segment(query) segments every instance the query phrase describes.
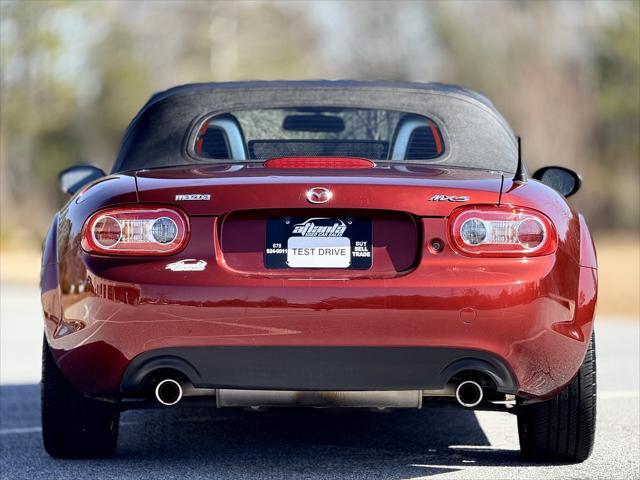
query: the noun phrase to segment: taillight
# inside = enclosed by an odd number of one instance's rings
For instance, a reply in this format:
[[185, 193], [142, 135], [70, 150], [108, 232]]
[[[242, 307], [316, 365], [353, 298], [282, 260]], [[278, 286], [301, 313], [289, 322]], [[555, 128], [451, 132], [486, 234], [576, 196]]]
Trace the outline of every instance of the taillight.
[[456, 249], [465, 254], [487, 256], [524, 256], [545, 255], [554, 252], [557, 246], [557, 237], [555, 229], [550, 220], [543, 214], [534, 210], [520, 207], [494, 206], [465, 206], [454, 211], [449, 220], [449, 229], [452, 243]]
[[183, 248], [187, 241], [188, 233], [188, 222], [184, 215], [175, 210], [167, 208], [147, 208], [129, 207], [127, 208], [113, 208], [100, 211], [92, 215], [84, 224], [82, 236], [82, 248], [87, 252], [112, 255], [168, 255], [174, 253]]

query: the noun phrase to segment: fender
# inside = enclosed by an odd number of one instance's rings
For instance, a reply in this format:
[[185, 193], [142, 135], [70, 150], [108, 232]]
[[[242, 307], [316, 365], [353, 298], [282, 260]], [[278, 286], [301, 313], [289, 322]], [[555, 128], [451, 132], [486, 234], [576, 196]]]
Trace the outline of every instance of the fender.
[[40, 279], [41, 299], [45, 321], [45, 333], [48, 339], [52, 338], [62, 316], [61, 298], [59, 284], [59, 270], [57, 237], [59, 214], [55, 214], [42, 246], [41, 274]]
[[579, 213], [580, 231], [580, 259], [579, 263], [581, 267], [585, 267], [597, 269], [597, 256], [593, 239], [587, 226], [584, 216]]

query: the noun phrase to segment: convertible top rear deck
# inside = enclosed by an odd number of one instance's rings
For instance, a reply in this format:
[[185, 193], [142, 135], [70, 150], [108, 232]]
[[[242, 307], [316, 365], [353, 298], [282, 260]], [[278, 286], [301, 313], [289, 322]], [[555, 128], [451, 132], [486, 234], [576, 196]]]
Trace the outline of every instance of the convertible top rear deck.
[[113, 173], [165, 166], [203, 163], [187, 151], [189, 140], [196, 134], [197, 124], [207, 117], [237, 110], [266, 108], [321, 107], [337, 107], [372, 108], [403, 111], [432, 118], [442, 128], [446, 143], [454, 147], [436, 162], [442, 166], [453, 165], [490, 169], [513, 173], [517, 164], [517, 141], [509, 125], [486, 98], [479, 94], [457, 86], [435, 84], [349, 81], [261, 81], [197, 84], [180, 86], [154, 95], [141, 110], [129, 126], [119, 155], [112, 169]]

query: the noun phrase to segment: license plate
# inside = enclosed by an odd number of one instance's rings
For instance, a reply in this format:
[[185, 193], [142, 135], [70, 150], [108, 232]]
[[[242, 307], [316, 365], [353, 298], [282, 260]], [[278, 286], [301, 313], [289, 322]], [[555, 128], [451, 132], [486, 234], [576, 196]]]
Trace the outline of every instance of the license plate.
[[264, 263], [267, 268], [325, 268], [348, 269], [369, 269], [372, 263], [371, 224], [370, 219], [323, 217], [283, 217], [267, 219], [266, 244], [264, 255]]

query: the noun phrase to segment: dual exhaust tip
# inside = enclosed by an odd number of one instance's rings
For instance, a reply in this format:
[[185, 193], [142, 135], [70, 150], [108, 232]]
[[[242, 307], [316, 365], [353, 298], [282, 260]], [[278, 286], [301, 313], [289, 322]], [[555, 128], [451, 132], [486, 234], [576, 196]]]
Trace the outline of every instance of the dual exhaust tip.
[[[460, 382], [456, 388], [455, 393], [455, 397], [460, 405], [467, 408], [471, 408], [475, 407], [481, 403], [483, 399], [483, 390], [480, 384], [471, 380]], [[168, 406], [176, 405], [183, 398], [183, 389], [181, 384], [174, 379], [168, 378], [157, 383], [155, 390], [155, 396], [158, 402], [163, 405]]]
[[183, 398], [183, 389], [181, 384], [177, 381], [171, 378], [167, 378], [157, 383], [155, 390], [155, 397], [160, 404], [167, 406], [171, 406], [176, 404]]
[[480, 384], [471, 380], [460, 382], [455, 391], [455, 397], [459, 404], [464, 407], [469, 408], [475, 407], [481, 403], [484, 395], [483, 390]]

